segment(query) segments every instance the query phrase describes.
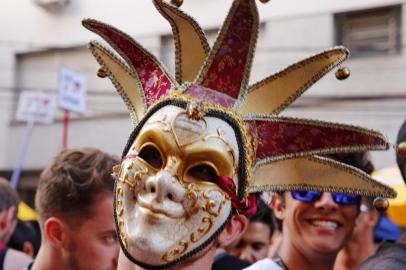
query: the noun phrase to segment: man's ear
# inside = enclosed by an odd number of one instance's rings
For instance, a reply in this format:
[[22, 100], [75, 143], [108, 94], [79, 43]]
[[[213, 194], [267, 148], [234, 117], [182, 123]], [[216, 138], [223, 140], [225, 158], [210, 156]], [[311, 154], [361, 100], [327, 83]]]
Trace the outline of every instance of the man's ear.
[[272, 207], [275, 217], [281, 220], [283, 220], [284, 219], [285, 201], [282, 195], [274, 193], [272, 197], [272, 201], [271, 203]]
[[0, 231], [4, 231], [7, 225], [7, 217], [8, 213], [7, 209], [2, 210], [4, 211], [0, 211]]
[[17, 214], [17, 209], [15, 206], [11, 206], [11, 207], [0, 212], [0, 241], [3, 242], [7, 243], [15, 229], [17, 222], [16, 216]]
[[248, 219], [245, 215], [237, 214], [232, 216], [230, 222], [226, 225], [225, 229], [221, 232], [218, 238], [218, 241], [221, 246], [226, 246], [242, 236], [246, 230], [248, 225]]
[[379, 221], [380, 217], [380, 215], [378, 211], [370, 211], [366, 214], [368, 214], [367, 220], [368, 224], [371, 228], [375, 228]]
[[11, 206], [11, 207], [0, 212], [0, 229], [4, 230], [10, 226], [16, 218], [17, 209], [15, 206]]
[[26, 240], [23, 244], [23, 246], [22, 251], [26, 254], [33, 258], [34, 256], [34, 248], [31, 242], [27, 241]]
[[66, 238], [66, 234], [68, 233], [67, 223], [66, 225], [61, 219], [54, 217], [50, 217], [45, 221], [44, 226], [44, 230], [45, 238], [53, 247], [58, 248], [62, 247]]

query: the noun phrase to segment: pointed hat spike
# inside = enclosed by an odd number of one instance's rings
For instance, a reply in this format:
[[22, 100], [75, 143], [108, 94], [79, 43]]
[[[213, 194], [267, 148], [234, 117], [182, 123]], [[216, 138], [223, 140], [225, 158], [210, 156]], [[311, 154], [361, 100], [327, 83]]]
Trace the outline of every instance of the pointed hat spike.
[[117, 29], [104, 23], [89, 19], [86, 19], [82, 21], [83, 26], [95, 33], [99, 35], [111, 45], [126, 61], [131, 68], [138, 76], [145, 96], [145, 100], [148, 107], [150, 106], [161, 97], [167, 94], [173, 87], [177, 85], [155, 57], [152, 55], [129, 36]]
[[182, 11], [172, 5], [168, 4], [162, 0], [153, 0], [154, 4], [158, 10], [169, 22], [172, 28], [175, 46], [175, 53], [176, 79], [179, 84], [193, 81], [196, 77], [207, 56], [210, 49], [206, 38], [203, 31], [194, 19]]
[[393, 189], [375, 180], [362, 171], [354, 167], [324, 157], [316, 156], [310, 156], [308, 157], [302, 157], [277, 161], [264, 164], [256, 168], [250, 188], [250, 192], [269, 191], [300, 190], [313, 190], [325, 192], [336, 192], [354, 194], [373, 197], [380, 196], [384, 196], [389, 198], [393, 198], [397, 195]]
[[238, 111], [243, 114], [253, 113], [260, 114], [278, 114], [298, 98], [310, 87], [336, 66], [346, 60], [349, 55], [349, 51], [344, 47], [338, 46], [302, 60], [260, 81], [249, 88]]
[[215, 90], [236, 99], [245, 91], [248, 83], [250, 70], [258, 33], [258, 15], [255, 0], [234, 0], [233, 4], [221, 29], [218, 35], [214, 45], [205, 63], [196, 80], [196, 83], [210, 89]]
[[257, 116], [251, 116], [249, 120], [245, 120], [250, 126], [255, 125], [253, 135], [256, 139], [256, 151], [255, 160], [256, 164], [261, 163], [265, 163], [272, 160], [276, 160], [308, 155], [321, 154], [357, 152], [372, 150], [385, 150], [389, 148], [389, 144], [383, 135], [375, 131], [349, 125], [311, 120], [307, 120], [284, 117], [277, 117], [273, 118]]
[[98, 62], [105, 73], [110, 79], [125, 103], [130, 113], [134, 125], [143, 117], [147, 109], [144, 101], [145, 97], [139, 80], [137, 75], [132, 72], [123, 62], [101, 45], [96, 42], [91, 42], [89, 45], [89, 49]]

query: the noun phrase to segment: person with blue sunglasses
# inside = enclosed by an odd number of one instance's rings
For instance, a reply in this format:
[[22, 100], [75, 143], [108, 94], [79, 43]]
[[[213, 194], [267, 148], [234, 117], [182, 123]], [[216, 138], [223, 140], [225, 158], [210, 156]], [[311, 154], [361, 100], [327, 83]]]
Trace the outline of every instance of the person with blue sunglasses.
[[283, 239], [277, 255], [272, 260], [266, 259], [246, 269], [332, 269], [337, 254], [351, 236], [359, 210], [361, 200], [361, 196], [357, 195], [332, 192], [324, 192], [309, 190], [293, 190], [273, 194], [272, 205], [276, 217], [282, 221], [282, 229]]

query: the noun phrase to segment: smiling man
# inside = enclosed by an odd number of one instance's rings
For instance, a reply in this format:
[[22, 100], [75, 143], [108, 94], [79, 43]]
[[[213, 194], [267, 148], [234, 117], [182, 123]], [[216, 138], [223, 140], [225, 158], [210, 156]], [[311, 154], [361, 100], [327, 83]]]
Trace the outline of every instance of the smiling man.
[[[219, 33], [214, 46], [211, 50], [202, 30], [195, 20], [176, 7], [161, 0], [154, 0], [155, 7], [170, 22], [174, 34], [176, 58], [176, 79], [169, 75], [159, 61], [128, 35], [108, 24], [89, 19], [82, 21], [85, 27], [100, 36], [120, 54], [120, 59], [97, 42], [91, 42], [89, 48], [101, 66], [98, 72], [99, 77], [109, 77], [128, 107], [135, 126], [123, 151], [121, 164], [113, 169], [116, 179], [114, 213], [121, 250], [118, 269], [210, 269], [217, 246], [224, 246], [240, 237], [247, 227], [247, 216], [256, 213], [255, 193], [264, 190], [285, 190], [289, 187], [301, 188], [306, 175], [301, 171], [294, 177], [280, 177], [282, 172], [289, 173], [294, 172], [291, 162], [319, 168], [320, 176], [327, 173], [338, 174], [358, 184], [350, 186], [346, 179], [337, 188], [359, 194], [369, 194], [373, 196], [394, 196], [393, 191], [340, 166], [330, 160], [303, 158], [315, 154], [386, 149], [388, 145], [383, 136], [377, 132], [347, 125], [275, 116], [326, 73], [346, 59], [349, 51], [342, 47], [333, 48], [303, 60], [251, 86], [248, 85], [259, 25], [255, 0], [235, 0]], [[317, 190], [333, 189], [319, 180], [313, 187]], [[306, 167], [303, 172], [313, 171]], [[295, 179], [291, 184], [287, 179]]]
[[360, 200], [360, 196], [354, 195], [325, 192], [303, 191], [291, 191], [275, 196], [272, 203], [275, 214], [282, 222], [283, 226], [282, 233], [283, 234], [281, 246], [274, 260], [279, 265], [288, 269], [332, 269], [334, 264], [335, 259], [339, 251], [350, 238], [354, 227], [356, 218], [359, 213]]

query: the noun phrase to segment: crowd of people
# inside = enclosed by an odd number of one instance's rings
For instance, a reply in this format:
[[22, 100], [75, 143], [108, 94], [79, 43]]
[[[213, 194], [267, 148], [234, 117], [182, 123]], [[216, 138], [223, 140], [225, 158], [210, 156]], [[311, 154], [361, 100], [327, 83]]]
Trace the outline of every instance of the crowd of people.
[[[248, 219], [244, 232], [225, 246], [217, 245], [211, 269], [332, 269], [336, 270], [367, 269], [401, 269], [406, 263], [406, 234], [397, 240], [380, 238], [373, 233], [378, 229], [379, 220], [386, 214], [375, 210], [371, 198], [351, 196], [344, 198], [330, 192], [318, 193], [307, 191], [290, 192], [273, 192], [267, 197], [258, 195], [257, 204], [258, 211]], [[117, 269], [120, 248], [117, 233], [114, 226], [113, 203], [114, 178], [111, 174], [112, 168], [120, 162], [116, 157], [92, 148], [63, 150], [42, 173], [39, 180], [35, 203], [38, 221], [23, 222], [16, 219], [19, 200], [18, 194], [5, 179], [0, 179], [0, 230], [1, 250], [0, 257], [1, 269]], [[368, 174], [372, 173], [374, 167], [365, 152], [332, 156], [336, 159], [358, 168]], [[399, 131], [398, 144], [406, 141], [406, 121]], [[406, 171], [405, 158], [398, 153], [397, 160], [403, 176]], [[336, 235], [337, 226], [342, 227], [341, 233]]]
[[[109, 77], [128, 107], [135, 126], [120, 159], [94, 148], [66, 149], [61, 151], [40, 175], [35, 198], [36, 222], [17, 221], [18, 195], [5, 179], [0, 181], [0, 269], [48, 270], [89, 269], [179, 269], [183, 270], [236, 269], [304, 270], [401, 269], [406, 265], [406, 235], [392, 243], [376, 236], [375, 231], [386, 217], [384, 211], [388, 206], [388, 199], [397, 197], [394, 189], [370, 177], [374, 167], [368, 157], [369, 151], [388, 149], [389, 143], [379, 131], [332, 122], [278, 116], [284, 109], [320, 78], [347, 58], [349, 53], [345, 47], [332, 48], [287, 67], [283, 71], [265, 78], [252, 86], [248, 85], [259, 25], [258, 13], [255, 0], [235, 0], [212, 48], [208, 44], [202, 30], [196, 21], [173, 5], [161, 0], [154, 0], [155, 7], [170, 23], [175, 38], [176, 64], [176, 78], [172, 78], [158, 60], [128, 35], [108, 24], [89, 19], [83, 20], [83, 26], [100, 36], [119, 53], [124, 62], [97, 42], [91, 42], [89, 48], [100, 65], [99, 77]], [[397, 159], [402, 175], [406, 175], [406, 121], [399, 131]], [[349, 73], [342, 70], [336, 75], [339, 80], [347, 78]]]

